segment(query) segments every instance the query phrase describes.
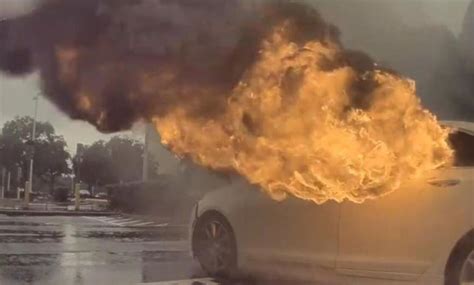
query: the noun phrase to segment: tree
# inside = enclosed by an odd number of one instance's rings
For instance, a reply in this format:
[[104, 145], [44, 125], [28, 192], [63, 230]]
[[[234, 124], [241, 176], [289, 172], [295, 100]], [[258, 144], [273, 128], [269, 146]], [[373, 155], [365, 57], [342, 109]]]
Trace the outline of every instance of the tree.
[[123, 182], [138, 181], [142, 179], [143, 158], [144, 146], [141, 142], [125, 137], [115, 136], [105, 145], [110, 153], [114, 176], [114, 180], [117, 182]]
[[[75, 168], [79, 170], [77, 174], [82, 182], [88, 183], [89, 187], [96, 186], [101, 186], [107, 184], [114, 184], [124, 182], [140, 181], [142, 177], [143, 159], [144, 145], [140, 142], [127, 137], [119, 136], [115, 136], [107, 142], [102, 141], [98, 141], [90, 146], [84, 148], [83, 152], [81, 157], [76, 156], [74, 160]], [[149, 163], [149, 173], [153, 174], [157, 172], [158, 163], [151, 161]]]
[[97, 185], [102, 185], [114, 182], [114, 176], [112, 170], [112, 165], [110, 153], [108, 150], [104, 141], [98, 141], [89, 146], [85, 146], [81, 157], [76, 156], [74, 160], [76, 172], [79, 181], [83, 181], [90, 186]]
[[54, 190], [54, 181], [59, 176], [70, 172], [68, 164], [70, 156], [66, 149], [67, 145], [63, 138], [55, 134], [55, 130], [51, 124], [47, 122], [37, 122], [36, 127], [36, 137], [33, 142], [31, 135], [33, 120], [31, 117], [16, 117], [15, 119], [5, 123], [2, 130], [2, 135], [0, 141], [0, 156], [2, 160], [2, 165], [9, 171], [14, 173], [20, 169], [22, 175], [15, 175], [20, 178], [17, 182], [22, 185], [26, 182], [28, 178], [27, 174], [29, 169], [29, 160], [33, 157], [35, 161], [34, 168], [34, 173], [36, 177], [47, 181], [50, 185], [50, 190]]
[[46, 140], [41, 140], [35, 143], [35, 148], [34, 159], [36, 166], [34, 169], [35, 174], [50, 184], [50, 193], [53, 194], [57, 177], [62, 175], [71, 173], [71, 171], [68, 162], [70, 159], [70, 154], [66, 151], [67, 145], [63, 137], [55, 134], [48, 136]]

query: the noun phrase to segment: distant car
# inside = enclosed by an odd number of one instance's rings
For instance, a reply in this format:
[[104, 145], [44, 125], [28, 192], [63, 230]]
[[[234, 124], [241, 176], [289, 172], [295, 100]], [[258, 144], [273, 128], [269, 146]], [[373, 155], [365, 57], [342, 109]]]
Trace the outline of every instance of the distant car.
[[91, 191], [85, 190], [80, 190], [79, 193], [80, 198], [90, 198], [92, 196], [90, 192]]
[[[32, 201], [36, 199], [37, 199], [37, 197], [41, 195], [41, 193], [32, 191], [31, 193], [30, 191], [30, 200]], [[21, 198], [24, 198], [25, 193], [25, 189], [23, 188], [18, 188], [18, 190], [17, 190], [19, 193]]]
[[98, 193], [93, 197], [100, 199], [107, 199], [108, 197], [107, 193], [103, 192], [99, 193]]
[[409, 181], [398, 190], [385, 197], [360, 204], [349, 202], [338, 203], [330, 202], [320, 205], [292, 198], [279, 202], [274, 201], [256, 187], [241, 181], [208, 194], [194, 206], [191, 222], [191, 247], [193, 255], [211, 276], [231, 275], [236, 272], [250, 272], [297, 278], [307, 280], [322, 281], [326, 284], [352, 284], [355, 279], [364, 278], [360, 284], [388, 284], [412, 282], [416, 284], [442, 284], [449, 285], [474, 284], [474, 123], [446, 122], [457, 129], [449, 138], [455, 150], [458, 162], [455, 167], [434, 171], [430, 179]]

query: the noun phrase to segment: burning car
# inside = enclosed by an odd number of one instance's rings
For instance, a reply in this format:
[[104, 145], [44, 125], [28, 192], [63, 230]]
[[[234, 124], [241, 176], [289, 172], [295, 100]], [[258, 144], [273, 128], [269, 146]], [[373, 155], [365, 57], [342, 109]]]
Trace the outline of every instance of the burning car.
[[229, 187], [209, 193], [196, 204], [192, 214], [191, 231], [192, 254], [199, 262], [204, 270], [213, 276], [225, 276], [238, 272], [270, 273], [273, 277], [282, 275], [312, 280], [339, 281], [363, 277], [366, 283], [373, 279], [411, 281], [424, 284], [458, 284], [473, 284], [474, 275], [474, 123], [456, 122], [443, 122], [452, 128], [449, 140], [455, 152], [456, 160], [454, 167], [435, 170], [426, 177], [405, 181], [396, 192], [374, 200], [368, 200], [361, 204], [347, 201], [341, 203], [330, 201], [320, 205], [291, 197], [279, 202], [271, 199], [256, 187], [242, 181], [234, 181]]

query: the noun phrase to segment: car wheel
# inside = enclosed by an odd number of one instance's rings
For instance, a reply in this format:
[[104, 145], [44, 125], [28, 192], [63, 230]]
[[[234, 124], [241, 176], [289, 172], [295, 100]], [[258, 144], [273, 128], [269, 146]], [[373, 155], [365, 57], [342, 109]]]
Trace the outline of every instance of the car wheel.
[[237, 254], [235, 237], [232, 229], [228, 222], [223, 217], [216, 215], [204, 215], [196, 224], [193, 237], [193, 246], [194, 254], [197, 258], [202, 268], [212, 277], [232, 277], [236, 271], [237, 263]]
[[471, 284], [469, 285], [474, 285], [474, 250], [471, 250], [471, 251], [467, 257], [464, 261], [462, 267], [461, 266], [460, 279], [460, 284], [462, 285], [466, 285]]
[[462, 248], [462, 250], [460, 250], [455, 254], [456, 256], [446, 274], [445, 285], [474, 285], [474, 243], [471, 239], [470, 246]]

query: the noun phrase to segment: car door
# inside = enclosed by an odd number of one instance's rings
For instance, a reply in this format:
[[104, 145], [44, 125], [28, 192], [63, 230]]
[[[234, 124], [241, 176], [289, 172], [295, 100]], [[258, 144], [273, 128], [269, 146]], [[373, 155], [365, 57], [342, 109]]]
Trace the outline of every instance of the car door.
[[294, 260], [295, 262], [310, 263], [317, 266], [327, 268], [335, 268], [338, 246], [339, 223], [340, 213], [340, 204], [333, 201], [329, 201], [319, 206], [313, 202], [303, 200], [292, 197], [284, 201], [287, 211], [282, 214], [286, 215], [287, 244], [288, 246], [285, 252], [289, 260]]
[[[337, 270], [345, 274], [371, 277], [397, 279], [414, 279], [426, 271], [445, 250], [450, 250], [456, 241], [469, 230], [472, 225], [473, 213], [472, 209], [474, 185], [474, 158], [473, 153], [474, 137], [466, 133], [458, 132], [452, 136], [452, 144], [456, 151], [457, 163], [454, 167], [435, 171], [427, 178], [418, 179], [412, 181], [393, 193], [380, 199], [359, 204], [344, 202], [341, 209], [340, 242]], [[463, 143], [456, 143], [453, 139], [459, 139], [461, 135]]]
[[246, 248], [247, 255], [254, 259], [271, 261], [283, 264], [299, 266], [311, 268], [315, 265], [334, 269], [337, 253], [339, 210], [339, 203], [330, 202], [320, 205], [292, 197], [279, 201], [272, 200], [268, 195], [258, 190], [248, 190], [254, 192], [248, 192], [244, 208], [242, 210], [242, 223], [246, 230], [241, 237]]

